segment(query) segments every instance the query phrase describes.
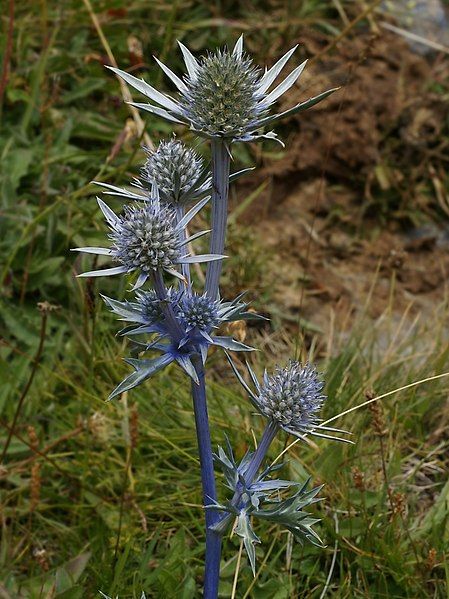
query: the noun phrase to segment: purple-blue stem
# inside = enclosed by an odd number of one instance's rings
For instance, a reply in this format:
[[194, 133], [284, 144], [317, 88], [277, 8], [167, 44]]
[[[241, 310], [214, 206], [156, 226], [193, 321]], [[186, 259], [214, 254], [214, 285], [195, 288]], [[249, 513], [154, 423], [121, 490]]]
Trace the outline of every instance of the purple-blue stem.
[[[219, 139], [214, 139], [211, 144], [212, 160], [212, 203], [210, 253], [215, 254], [223, 254], [226, 235], [230, 161], [229, 151], [224, 141]], [[194, 363], [199, 379], [199, 386], [192, 382], [192, 389], [203, 489], [204, 505], [208, 505], [216, 501], [215, 479], [207, 407], [204, 367], [199, 357], [195, 357]], [[205, 566], [204, 599], [216, 599], [218, 595], [221, 549], [221, 536], [209, 528], [218, 521], [220, 515], [214, 510], [206, 510], [206, 551]], [[219, 297], [219, 283], [222, 265], [222, 259], [208, 263], [207, 267], [205, 289], [206, 293], [214, 300]]]
[[[244, 475], [244, 483], [247, 488], [253, 482], [270, 446], [276, 435], [279, 429], [278, 425], [273, 421], [271, 420], [265, 428], [260, 441], [249, 465], [249, 466]], [[219, 516], [220, 527], [220, 531], [225, 532], [228, 522], [234, 517], [229, 513]], [[238, 507], [244, 492], [242, 488], [236, 490], [232, 499], [233, 506]]]
[[[203, 503], [206, 507], [216, 500], [216, 493], [213, 460], [207, 406], [204, 365], [198, 355], [191, 358], [198, 376], [199, 385], [192, 381], [192, 392], [197, 436], [203, 492]], [[221, 551], [221, 536], [209, 528], [218, 521], [218, 513], [214, 510], [207, 509], [205, 514], [206, 526], [206, 548], [204, 590], [203, 599], [216, 599], [218, 595]]]
[[[210, 252], [212, 254], [223, 254], [225, 245], [228, 210], [229, 177], [230, 167], [230, 156], [228, 147], [225, 141], [221, 139], [213, 139], [211, 143], [212, 161], [212, 206]], [[219, 283], [222, 266], [222, 260], [218, 260], [208, 263], [206, 277], [205, 289], [207, 294], [214, 300], [218, 298], [219, 294]]]
[[173, 342], [178, 343], [184, 337], [184, 332], [182, 327], [175, 315], [172, 307], [167, 300], [167, 290], [164, 283], [162, 274], [160, 270], [156, 270], [153, 274], [153, 280], [154, 288], [159, 299], [164, 303], [166, 320], [170, 333]]
[[278, 425], [272, 420], [270, 420], [263, 432], [262, 436], [248, 468], [244, 476], [245, 485], [250, 485], [253, 481], [266, 455], [269, 448], [279, 429]]
[[[182, 287], [189, 287], [191, 282], [190, 275], [190, 264], [182, 264], [182, 273], [186, 281], [186, 283], [181, 282]], [[182, 206], [178, 205], [175, 208], [177, 223], [183, 218], [184, 214], [184, 210]], [[181, 235], [181, 241], [184, 241], [186, 238], [186, 232], [185, 228], [182, 228]]]
[[[204, 505], [208, 505], [216, 501], [216, 491], [211, 441], [207, 408], [204, 365], [198, 355], [191, 358], [198, 376], [199, 385], [192, 381], [192, 393], [199, 455], [200, 463]], [[205, 518], [206, 522], [206, 556], [205, 560], [204, 599], [216, 599], [218, 595], [221, 551], [221, 536], [209, 528], [218, 520], [218, 513], [214, 510], [206, 510]], [[165, 310], [166, 317], [172, 338], [175, 342], [180, 340], [183, 336], [184, 332], [171, 307], [167, 301]], [[163, 279], [162, 274], [159, 270], [154, 273], [153, 279], [155, 291], [162, 302], [167, 300], [167, 291]]]

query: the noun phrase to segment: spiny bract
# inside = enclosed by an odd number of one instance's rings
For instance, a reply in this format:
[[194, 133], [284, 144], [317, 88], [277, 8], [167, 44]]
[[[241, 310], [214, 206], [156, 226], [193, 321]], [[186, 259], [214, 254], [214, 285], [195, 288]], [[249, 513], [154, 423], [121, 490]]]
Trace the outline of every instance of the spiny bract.
[[281, 119], [306, 110], [330, 95], [336, 88], [324, 92], [297, 104], [291, 108], [278, 114], [270, 114], [273, 104], [297, 81], [304, 69], [306, 61], [297, 66], [276, 86], [276, 80], [296, 49], [296, 46], [290, 50], [269, 69], [262, 72], [243, 51], [243, 36], [236, 43], [231, 53], [225, 48], [197, 60], [184, 45], [179, 42], [188, 74], [181, 79], [169, 68], [156, 58], [158, 64], [175, 85], [179, 93], [177, 97], [162, 93], [143, 80], [114, 67], [108, 67], [115, 73], [154, 103], [130, 103], [135, 107], [155, 114], [175, 123], [187, 125], [193, 131], [203, 136], [211, 138], [222, 138], [228, 143], [235, 141], [248, 142], [263, 138], [277, 139], [273, 132], [261, 133], [264, 129]]

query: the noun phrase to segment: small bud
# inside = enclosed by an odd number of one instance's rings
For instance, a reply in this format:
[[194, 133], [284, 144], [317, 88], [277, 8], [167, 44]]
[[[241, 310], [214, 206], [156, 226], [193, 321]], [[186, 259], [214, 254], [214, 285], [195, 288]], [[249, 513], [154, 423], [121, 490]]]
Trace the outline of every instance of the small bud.
[[31, 471], [30, 490], [30, 512], [33, 513], [38, 505], [40, 500], [41, 481], [40, 468], [40, 464], [37, 462], [35, 462], [32, 467]]
[[435, 548], [430, 548], [426, 560], [426, 566], [429, 571], [433, 569], [435, 567], [437, 560], [437, 552]]
[[355, 488], [361, 492], [363, 492], [366, 490], [365, 481], [365, 476], [363, 472], [361, 472], [359, 468], [355, 467], [353, 467], [351, 472], [352, 472], [353, 483], [354, 483]]
[[33, 556], [40, 567], [44, 572], [46, 572], [50, 569], [50, 565], [47, 552], [46, 549], [42, 548], [42, 549], [35, 548], [33, 551]]
[[202, 192], [203, 186], [199, 180], [204, 172], [204, 166], [202, 158], [193, 150], [187, 147], [181, 141], [172, 140], [168, 141], [161, 141], [155, 152], [146, 149], [148, 157], [142, 172], [142, 179], [149, 183], [156, 182], [162, 199], [172, 205], [185, 204], [194, 199], [195, 193]]

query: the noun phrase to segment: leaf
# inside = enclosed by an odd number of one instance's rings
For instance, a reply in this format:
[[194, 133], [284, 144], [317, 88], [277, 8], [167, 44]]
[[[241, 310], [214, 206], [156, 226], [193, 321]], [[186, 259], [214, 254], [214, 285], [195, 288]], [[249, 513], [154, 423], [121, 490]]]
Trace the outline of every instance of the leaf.
[[97, 197], [97, 201], [100, 208], [105, 217], [106, 221], [113, 227], [119, 223], [119, 218], [101, 198]]
[[178, 89], [179, 91], [184, 92], [188, 92], [187, 87], [181, 79], [167, 66], [163, 63], [155, 56], [153, 57], [159, 66], [164, 72], [172, 81]]
[[105, 65], [106, 67], [112, 71], [118, 76], [141, 93], [165, 108], [176, 113], [179, 113], [179, 106], [172, 99], [158, 91], [142, 79], [139, 79], [126, 72], [114, 67]]
[[183, 229], [205, 205], [206, 205], [210, 198], [208, 197], [200, 201], [195, 205], [181, 218], [177, 224], [177, 229]]
[[69, 104], [76, 100], [89, 96], [91, 96], [93, 92], [104, 87], [105, 83], [104, 79], [92, 79], [82, 82], [81, 84], [77, 83], [75, 89], [65, 93], [60, 100], [61, 104]]
[[74, 248], [70, 251], [74, 251], [86, 253], [98, 255], [105, 255], [110, 256], [111, 254], [111, 249], [109, 248], [95, 247], [88, 246], [90, 247], [86, 247]]
[[281, 113], [264, 118], [259, 121], [258, 125], [262, 127], [266, 125], [271, 124], [289, 116], [290, 116], [308, 109], [317, 104], [323, 100], [336, 91], [341, 88], [337, 87], [326, 91], [299, 104]]
[[237, 525], [234, 532], [243, 539], [246, 552], [248, 556], [253, 574], [255, 577], [255, 561], [256, 557], [255, 550], [255, 544], [260, 542], [260, 540], [254, 532], [252, 528], [249, 516], [245, 511], [242, 511], [238, 517]]
[[241, 34], [236, 43], [233, 50], [233, 55], [238, 56], [236, 57], [241, 58], [243, 50], [243, 34]]
[[212, 338], [214, 345], [219, 346], [231, 351], [256, 351], [255, 349], [242, 343], [235, 340], [229, 337], [216, 336]]
[[141, 103], [132, 102], [128, 102], [128, 104], [137, 108], [151, 113], [166, 119], [172, 122], [179, 124], [186, 124], [180, 120], [175, 117], [170, 113], [164, 109], [153, 105], [148, 103], [147, 104]]
[[302, 73], [307, 63], [307, 59], [291, 72], [282, 83], [278, 85], [275, 89], [262, 100], [261, 105], [268, 106], [273, 103], [295, 83]]
[[112, 399], [118, 395], [135, 387], [142, 383], [147, 379], [160, 370], [174, 361], [173, 355], [165, 354], [157, 358], [149, 360], [148, 359], [142, 360], [129, 358], [125, 361], [131, 365], [136, 369], [134, 373], [125, 378], [114, 390], [109, 396], [108, 400]]
[[92, 181], [93, 184], [103, 187], [109, 190], [109, 191], [102, 192], [108, 195], [114, 195], [140, 201], [148, 201], [149, 198], [147, 196], [143, 196], [132, 191], [127, 189], [118, 187], [104, 182]]
[[186, 264], [200, 263], [207, 262], [211, 262], [223, 259], [229, 257], [225, 255], [215, 254], [199, 254], [201, 255], [189, 256], [184, 256], [179, 259], [179, 263]]
[[55, 577], [55, 584], [57, 594], [70, 590], [78, 580], [84, 571], [91, 556], [91, 552], [86, 552], [79, 555], [57, 569]]
[[146, 324], [147, 322], [143, 316], [138, 304], [134, 303], [126, 302], [122, 302], [101, 294], [100, 295], [106, 304], [112, 311], [112, 312], [121, 316], [124, 320], [141, 324]]
[[94, 271], [90, 271], [79, 274], [77, 277], [82, 278], [92, 277], [109, 276], [126, 273], [128, 271], [127, 267], [123, 266], [116, 266], [118, 267], [113, 267], [105, 269], [102, 269]]
[[188, 49], [188, 48], [183, 45], [179, 40], [178, 44], [181, 50], [188, 73], [191, 79], [194, 81], [196, 80], [196, 74], [198, 67], [198, 62]]
[[199, 381], [197, 373], [195, 368], [189, 356], [181, 354], [177, 354], [176, 360], [183, 369], [192, 379], [199, 386]]
[[2, 175], [8, 178], [12, 186], [12, 191], [16, 191], [21, 179], [27, 174], [30, 166], [34, 157], [34, 150], [27, 148], [16, 148], [9, 151], [6, 155], [2, 157]]

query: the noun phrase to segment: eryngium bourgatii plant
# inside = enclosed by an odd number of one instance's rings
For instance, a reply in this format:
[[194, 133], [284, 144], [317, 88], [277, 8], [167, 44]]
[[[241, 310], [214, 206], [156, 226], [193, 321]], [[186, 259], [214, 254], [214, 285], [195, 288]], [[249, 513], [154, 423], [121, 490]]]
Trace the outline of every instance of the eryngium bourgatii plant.
[[[229, 181], [253, 169], [230, 174], [231, 144], [238, 142], [250, 142], [265, 138], [276, 139], [276, 134], [264, 130], [284, 117], [306, 110], [336, 90], [328, 90], [279, 114], [271, 113], [275, 101], [297, 81], [307, 63], [300, 64], [277, 86], [276, 80], [296, 48], [291, 49], [273, 67], [262, 72], [243, 51], [243, 40], [240, 36], [232, 52], [222, 49], [197, 59], [180, 43], [187, 73], [181, 78], [156, 59], [159, 65], [177, 88], [176, 97], [161, 93], [146, 82], [116, 68], [111, 69], [127, 83], [149, 98], [152, 103], [133, 105], [177, 124], [185, 124], [196, 134], [209, 140], [211, 145], [211, 172], [197, 152], [175, 139], [161, 142], [154, 152], [147, 149], [147, 160], [139, 176], [127, 190], [101, 182], [106, 194], [120, 198], [127, 203], [118, 215], [101, 198], [97, 201], [109, 227], [109, 248], [83, 247], [79, 251], [109, 257], [115, 265], [81, 274], [86, 277], [134, 273], [133, 298], [124, 301], [103, 297], [107, 305], [125, 324], [120, 334], [130, 339], [131, 357], [126, 360], [134, 369], [111, 394], [111, 399], [135, 387], [169, 364], [176, 363], [190, 377], [201, 470], [204, 505], [206, 509], [206, 544], [204, 598], [215, 599], [218, 595], [222, 535], [236, 521], [235, 532], [243, 538], [253, 572], [255, 568], [255, 545], [259, 540], [252, 527], [253, 517], [284, 525], [301, 542], [321, 543], [312, 526], [317, 522], [304, 510], [317, 500], [318, 488], [307, 490], [308, 482], [298, 483], [272, 478], [278, 466], [260, 470], [270, 445], [277, 434], [283, 431], [301, 438], [310, 435], [340, 440], [345, 432], [323, 426], [318, 414], [325, 399], [322, 383], [314, 366], [293, 361], [271, 374], [265, 373], [260, 383], [248, 364], [249, 385], [226, 353], [232, 369], [257, 410], [268, 422], [255, 451], [247, 453], [238, 464], [230, 446], [212, 453], [206, 397], [205, 368], [209, 347], [217, 346], [227, 351], [249, 352], [253, 348], [218, 332], [221, 326], [232, 321], [259, 318], [240, 297], [225, 302], [220, 298], [219, 284], [226, 234]], [[211, 230], [188, 235], [186, 226], [211, 198]], [[221, 469], [232, 495], [228, 501], [218, 502], [215, 485], [214, 460]], [[205, 287], [201, 292], [194, 288], [189, 267], [194, 263], [207, 263]], [[209, 254], [193, 255], [190, 243], [211, 232]], [[166, 280], [167, 275], [173, 279], [170, 287]], [[286, 496], [289, 488], [296, 489]]]

